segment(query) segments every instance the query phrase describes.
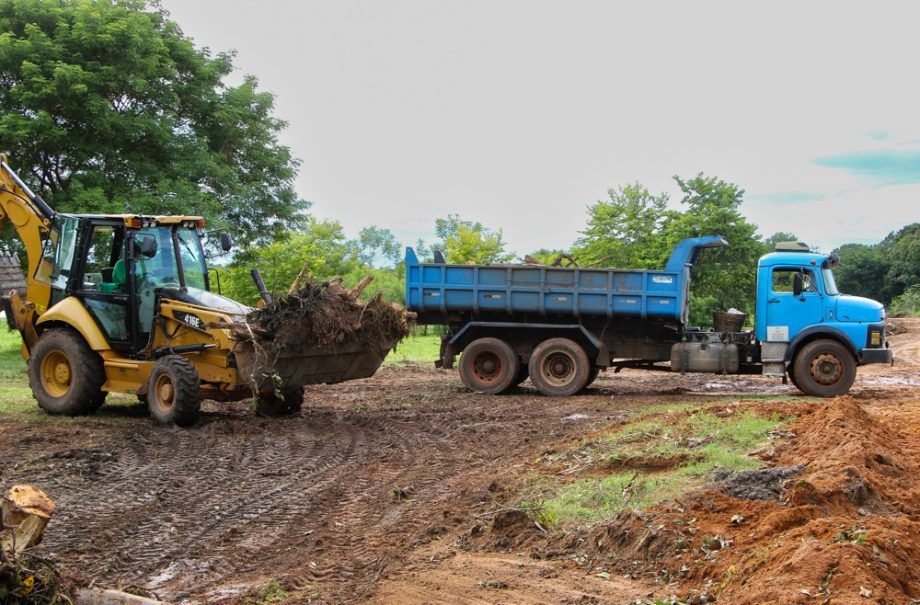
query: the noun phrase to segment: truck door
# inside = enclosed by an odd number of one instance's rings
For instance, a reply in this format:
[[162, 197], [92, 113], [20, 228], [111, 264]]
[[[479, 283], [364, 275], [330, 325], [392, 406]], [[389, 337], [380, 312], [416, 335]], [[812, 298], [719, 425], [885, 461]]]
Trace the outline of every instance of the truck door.
[[[792, 267], [777, 267], [772, 270], [771, 288], [767, 301], [767, 334], [766, 340], [773, 342], [788, 342], [804, 328], [821, 322], [823, 318], [823, 298], [819, 291], [815, 272], [813, 268]], [[801, 271], [803, 275], [803, 288], [800, 295], [794, 296], [793, 289], [795, 275]]]

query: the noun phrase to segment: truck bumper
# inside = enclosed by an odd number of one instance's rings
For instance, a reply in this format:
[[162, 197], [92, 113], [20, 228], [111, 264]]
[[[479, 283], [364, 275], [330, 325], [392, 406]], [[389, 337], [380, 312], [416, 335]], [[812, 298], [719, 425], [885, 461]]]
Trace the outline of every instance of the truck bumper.
[[882, 349], [862, 349], [860, 356], [860, 365], [876, 363], [881, 363], [892, 364], [893, 360], [893, 355], [890, 348], [886, 348]]

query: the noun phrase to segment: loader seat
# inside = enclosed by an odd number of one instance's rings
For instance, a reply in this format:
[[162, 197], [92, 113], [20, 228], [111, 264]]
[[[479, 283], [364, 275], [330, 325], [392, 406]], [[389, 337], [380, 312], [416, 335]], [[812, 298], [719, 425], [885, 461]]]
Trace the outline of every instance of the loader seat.
[[103, 281], [99, 286], [99, 291], [108, 294], [116, 292], [125, 292], [127, 279], [125, 263], [123, 259], [119, 259], [111, 270], [111, 281]]

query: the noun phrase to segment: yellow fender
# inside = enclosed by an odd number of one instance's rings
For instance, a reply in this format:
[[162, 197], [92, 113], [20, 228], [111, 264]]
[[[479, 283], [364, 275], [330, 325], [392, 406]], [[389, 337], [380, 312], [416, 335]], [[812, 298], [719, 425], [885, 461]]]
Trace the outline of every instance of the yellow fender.
[[80, 300], [72, 296], [59, 302], [42, 314], [36, 323], [38, 327], [54, 322], [63, 323], [75, 329], [81, 334], [92, 350], [97, 351], [103, 351], [111, 349], [103, 333]]

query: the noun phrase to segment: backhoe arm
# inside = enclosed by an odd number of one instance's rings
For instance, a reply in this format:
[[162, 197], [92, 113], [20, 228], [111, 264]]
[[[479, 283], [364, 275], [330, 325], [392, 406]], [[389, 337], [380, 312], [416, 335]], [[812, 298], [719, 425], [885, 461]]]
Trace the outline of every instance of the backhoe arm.
[[0, 155], [0, 227], [8, 220], [16, 230], [26, 250], [28, 259], [28, 270], [26, 276], [26, 292], [25, 301], [20, 298], [19, 292], [0, 292], [1, 296], [7, 301], [4, 305], [11, 314], [13, 322], [21, 332], [26, 349], [31, 349], [37, 337], [33, 321], [36, 313], [44, 312], [50, 300], [50, 284], [34, 280], [42, 256], [43, 240], [50, 230], [55, 213], [43, 199], [31, 191], [9, 166], [6, 155]]
[[34, 277], [42, 252], [42, 235], [49, 231], [55, 213], [42, 198], [34, 194], [21, 180], [9, 166], [5, 155], [0, 155], [0, 226], [8, 219], [16, 230], [26, 249], [28, 257], [28, 278]]

